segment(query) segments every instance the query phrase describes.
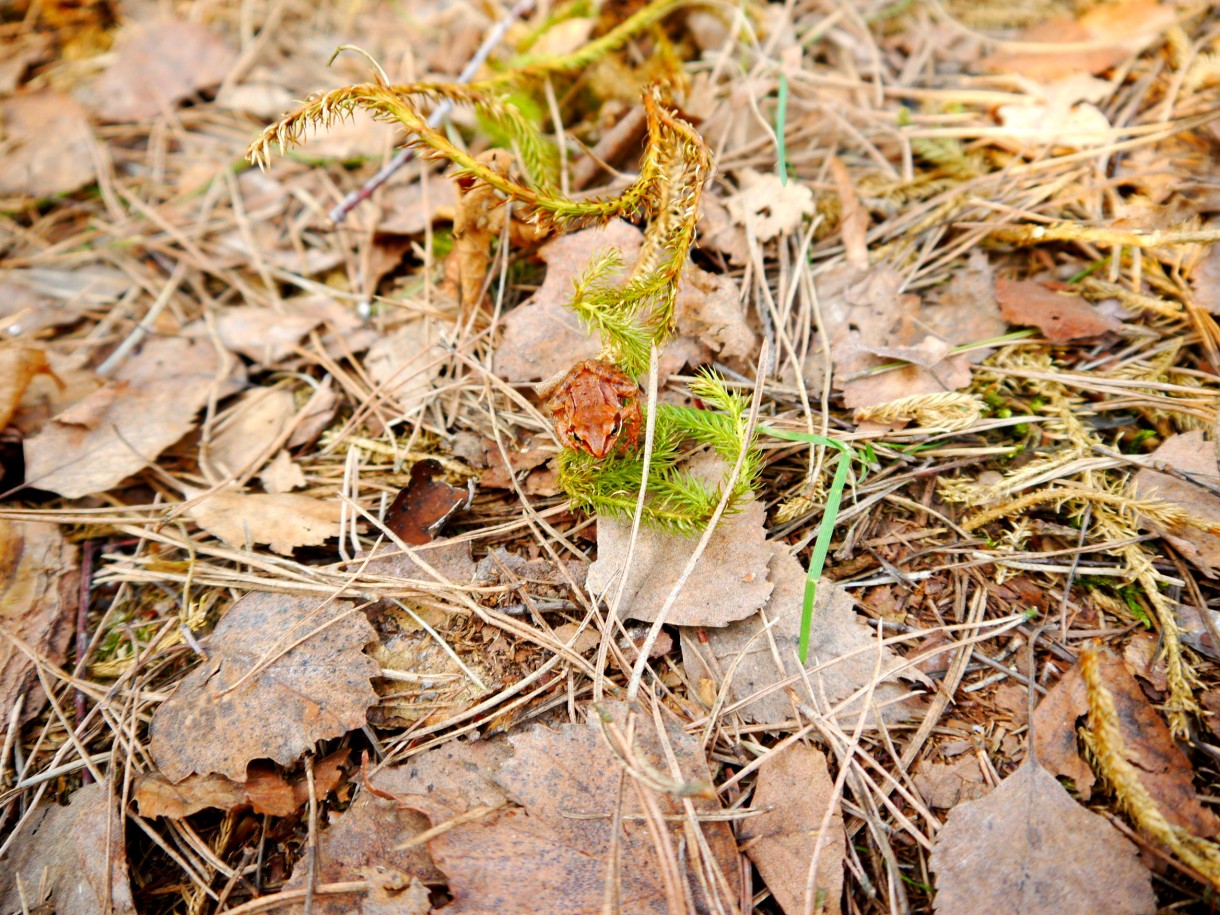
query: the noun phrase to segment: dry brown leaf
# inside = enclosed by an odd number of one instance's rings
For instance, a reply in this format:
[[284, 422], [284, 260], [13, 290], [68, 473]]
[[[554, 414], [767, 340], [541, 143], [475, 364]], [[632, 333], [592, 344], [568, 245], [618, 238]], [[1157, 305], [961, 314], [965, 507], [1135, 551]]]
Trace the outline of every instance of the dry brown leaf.
[[[495, 777], [511, 799], [523, 805], [523, 809], [503, 809], [438, 835], [428, 843], [435, 862], [447, 875], [454, 900], [444, 911], [457, 915], [527, 912], [543, 915], [603, 911], [608, 880], [618, 886], [618, 910], [639, 915], [669, 913], [656, 851], [630, 778], [622, 796], [623, 821], [617, 840], [619, 857], [617, 877], [609, 870], [613, 815], [618, 801], [621, 765], [609, 747], [593, 711], [594, 721], [552, 729], [540, 726], [509, 740], [516, 752]], [[685, 841], [681, 799], [654, 792], [655, 801], [668, 817], [665, 826], [676, 856], [687, 864], [686, 882], [694, 896], [693, 910], [706, 911], [709, 907], [695, 860], [699, 846]], [[728, 883], [727, 891], [716, 886], [722, 902], [735, 903], [740, 864], [731, 829], [723, 822], [703, 822], [701, 828], [715, 860], [701, 865], [705, 874], [713, 862]], [[665, 732], [681, 774], [673, 776], [678, 784], [710, 787], [710, 774], [700, 743], [670, 722]], [[668, 777], [672, 772], [650, 717], [638, 720], [631, 750], [643, 764]], [[609, 728], [623, 730], [626, 714], [623, 704], [607, 703], [600, 708]], [[720, 809], [716, 799], [688, 798], [698, 812], [709, 813]], [[453, 813], [429, 809], [434, 826]]]
[[267, 450], [285, 432], [295, 413], [295, 404], [292, 392], [284, 387], [254, 388], [245, 392], [219, 417], [208, 442], [201, 446], [199, 458], [200, 467], [207, 479], [213, 482], [254, 472], [259, 469], [253, 464], [259, 457], [268, 458]]
[[[323, 316], [314, 311], [287, 307], [282, 311], [261, 306], [243, 305], [222, 310], [214, 318], [213, 325], [217, 336], [226, 349], [244, 356], [259, 364], [272, 366], [289, 356], [300, 339], [323, 322]], [[186, 332], [205, 336], [211, 329], [205, 325], [187, 327]]]
[[923, 761], [913, 774], [912, 782], [928, 806], [943, 809], [950, 809], [962, 802], [978, 799], [992, 791], [991, 786], [986, 782], [980, 769], [979, 761], [972, 753], [955, 762], [942, 763]]
[[1026, 103], [999, 106], [996, 113], [999, 120], [1010, 132], [1000, 138], [1001, 145], [1016, 152], [1023, 152], [1046, 147], [1065, 150], [1077, 150], [1103, 145], [1113, 141], [1113, 133], [1109, 119], [1096, 104], [1108, 98], [1112, 91], [1111, 84], [1080, 72], [1037, 88], [1037, 96]]
[[809, 187], [793, 179], [785, 183], [774, 172], [761, 173], [753, 169], [740, 169], [735, 174], [740, 189], [725, 200], [725, 204], [734, 221], [751, 230], [758, 241], [765, 242], [798, 229], [803, 218], [814, 213], [813, 194]]
[[[770, 550], [765, 538], [765, 512], [761, 503], [752, 499], [738, 513], [723, 518], [666, 618], [673, 625], [720, 627], [749, 616], [765, 604], [773, 588], [766, 571]], [[666, 532], [644, 526], [640, 530], [619, 612], [624, 619], [654, 620], [683, 571], [698, 542], [696, 538]], [[598, 558], [589, 568], [587, 586], [594, 594], [615, 595], [631, 541], [631, 522], [607, 518], [598, 518]]]
[[[844, 405], [854, 409], [877, 405], [913, 395], [952, 391], [970, 384], [969, 362], [965, 356], [951, 354], [953, 342], [929, 332], [924, 312], [944, 312], [936, 307], [925, 308], [918, 296], [901, 293], [903, 278], [892, 267], [880, 266], [864, 271], [846, 265], [818, 276], [818, 291], [824, 323], [834, 364], [834, 384], [843, 390]], [[899, 359], [913, 364], [880, 372], [874, 371]], [[821, 377], [809, 379], [815, 388], [821, 388]], [[959, 332], [973, 325], [965, 321]]]
[[207, 402], [211, 388], [219, 382], [220, 361], [212, 344], [168, 337], [150, 339], [138, 354], [121, 363], [108, 384], [56, 416], [26, 444], [27, 484], [71, 498], [109, 490], [156, 459], [159, 454], [193, 428], [195, 412]]
[[[1009, 326], [1000, 315], [996, 297], [994, 275], [986, 253], [977, 248], [972, 250], [965, 266], [955, 270], [950, 281], [923, 304], [917, 320], [940, 338], [955, 346], [974, 344], [1001, 336], [1007, 332]], [[994, 351], [989, 348], [980, 348], [965, 355], [972, 362], [980, 362]]]
[[[230, 811], [248, 805], [256, 814], [282, 817], [292, 815], [310, 801], [307, 778], [303, 775], [290, 784], [274, 765], [255, 762], [248, 767], [246, 782], [238, 783], [220, 775], [193, 775], [175, 785], [159, 775], [146, 775], [137, 780], [133, 795], [141, 816], [180, 819], [208, 808]], [[314, 772], [315, 793], [318, 798], [323, 798], [337, 787], [342, 774], [342, 766], [351, 751], [345, 748], [331, 754], [316, 764]]]
[[33, 378], [40, 373], [51, 373], [45, 352], [36, 348], [15, 345], [0, 349], [0, 430], [8, 426]]
[[[760, 768], [752, 804], [757, 809], [771, 808], [769, 812], [742, 821], [740, 831], [741, 841], [780, 908], [788, 915], [816, 912], [836, 915], [840, 912], [844, 877], [843, 868], [846, 846], [842, 815], [824, 754], [815, 748], [802, 744], [796, 744], [768, 758]], [[816, 877], [810, 882], [810, 872], [815, 854], [818, 858]], [[834, 809], [823, 833], [822, 828], [827, 809], [833, 803]], [[806, 905], [808, 886], [813, 890], [811, 905]]]
[[100, 119], [111, 121], [141, 121], [155, 118], [197, 92], [220, 84], [236, 61], [237, 55], [217, 34], [199, 23], [171, 20], [158, 23], [129, 25], [121, 29], [115, 43], [115, 62], [95, 80], [90, 88], [91, 107]]
[[88, 360], [87, 355], [78, 352], [65, 355], [49, 349], [45, 354], [48, 366], [47, 370], [32, 377], [10, 422], [27, 439], [36, 434], [48, 420], [99, 389], [104, 383], [94, 372], [86, 367]]
[[301, 466], [293, 460], [288, 450], [280, 450], [260, 473], [258, 477], [259, 481], [268, 493], [286, 493], [305, 486], [306, 480]]
[[370, 347], [365, 357], [365, 369], [377, 384], [379, 395], [393, 401], [401, 412], [408, 413], [421, 408], [443, 363], [444, 352], [439, 346], [441, 329], [437, 321], [430, 317], [422, 317], [407, 323], [381, 338]]
[[1196, 264], [1191, 275], [1191, 283], [1196, 304], [1212, 314], [1220, 314], [1220, 246], [1213, 245]]
[[838, 156], [832, 155], [829, 161], [831, 174], [840, 202], [840, 217], [839, 230], [844, 246], [846, 263], [861, 269], [867, 268], [869, 263], [867, 237], [870, 220], [868, 210], [861, 205], [847, 168]]
[[986, 912], [1061, 913], [1150, 913], [1156, 909], [1150, 874], [1140, 862], [1137, 848], [1104, 819], [1081, 806], [1032, 757], [984, 798], [955, 806], [934, 841], [930, 862], [936, 881], [935, 911], [944, 915]]
[[79, 569], [76, 548], [65, 540], [57, 524], [0, 520], [0, 721], [8, 722], [11, 709], [20, 697], [24, 697], [22, 719], [27, 720], [38, 713], [46, 704], [45, 692], [37, 685], [33, 659], [7, 636], [18, 638], [41, 659], [55, 665], [62, 664], [73, 629], [73, 621], [79, 586]]
[[1078, 666], [1073, 666], [1060, 679], [1036, 707], [1033, 720], [1034, 745], [1039, 761], [1053, 774], [1071, 779], [1081, 800], [1089, 801], [1096, 778], [1091, 767], [1080, 754], [1077, 727], [1078, 720], [1088, 712], [1087, 689]]
[[[1172, 436], [1163, 442], [1151, 456], [1151, 460], [1164, 465], [1195, 480], [1198, 484], [1149, 468], [1142, 469], [1135, 475], [1135, 484], [1139, 497], [1163, 500], [1171, 503], [1195, 516], [1214, 523], [1220, 523], [1220, 496], [1215, 495], [1220, 484], [1220, 474], [1217, 470], [1217, 449], [1215, 443], [1207, 441], [1202, 431], [1197, 430]], [[1211, 578], [1220, 567], [1220, 536], [1186, 524], [1170, 526], [1163, 534], [1184, 556]]]
[[701, 196], [700, 215], [697, 228], [698, 234], [696, 243], [698, 247], [718, 251], [725, 255], [731, 264], [742, 266], [750, 261], [750, 251], [747, 237], [743, 228], [734, 223], [727, 207], [720, 197], [716, 196], [708, 191]]
[[[796, 660], [806, 574], [784, 544], [770, 543], [770, 576], [775, 588], [764, 610], [771, 634], [758, 636], [764, 625], [757, 614], [719, 630], [705, 630], [706, 644], [688, 630], [682, 630], [683, 661], [692, 682], [708, 677], [718, 688], [734, 667], [728, 700], [744, 704], [739, 713], [748, 721], [778, 725], [794, 717], [785, 688], [776, 688], [783, 680], [804, 699], [809, 700]], [[844, 589], [824, 580], [817, 589], [807, 666], [816, 706], [823, 712], [877, 680], [870, 700], [882, 709], [882, 719], [891, 724], [908, 719], [921, 703], [898, 678], [927, 683], [926, 678], [913, 669], [896, 675], [901, 659], [888, 649], [878, 649], [876, 636], [853, 609], [853, 600]], [[860, 706], [856, 699], [838, 713], [841, 720], [853, 719]], [[776, 653], [783, 669], [777, 667]]]
[[361, 651], [376, 635], [364, 617], [344, 602], [251, 592], [232, 605], [203, 644], [208, 659], [181, 681], [171, 696], [155, 711], [150, 727], [150, 748], [155, 762], [167, 778], [176, 783], [192, 774], [220, 773], [236, 781], [245, 781], [249, 762], [265, 757], [288, 766], [319, 740], [340, 735], [367, 723], [367, 709], [377, 700], [369, 681], [377, 672], [376, 664]]
[[[511, 382], [536, 382], [551, 378], [580, 360], [596, 358], [602, 351], [599, 334], [587, 335], [574, 313], [567, 306], [573, 296], [573, 282], [583, 274], [592, 255], [607, 248], [617, 248], [622, 253], [626, 270], [638, 255], [643, 236], [639, 229], [619, 219], [606, 225], [566, 234], [541, 246], [538, 253], [548, 267], [542, 284], [531, 299], [509, 312], [502, 321], [503, 335], [494, 357], [493, 370]], [[696, 364], [707, 360], [718, 352], [728, 359], [740, 358], [752, 351], [755, 341], [741, 307], [735, 282], [728, 277], [711, 274], [688, 262], [684, 270], [675, 305], [675, 321], [680, 334], [662, 352], [659, 369], [662, 379], [688, 363]]]
[[5, 163], [0, 172], [0, 196], [40, 198], [70, 193], [96, 181], [93, 153], [93, 141], [85, 109], [72, 98], [47, 90], [0, 100], [0, 122], [3, 128]]
[[97, 783], [77, 789], [66, 807], [44, 799], [42, 807], [24, 827], [24, 834], [0, 869], [0, 911], [6, 912], [54, 912], [75, 915], [135, 915], [136, 911], [130, 887], [124, 840], [124, 817], [108, 783]]
[[223, 488], [213, 492], [184, 488], [184, 498], [194, 501], [187, 513], [201, 528], [219, 538], [231, 547], [242, 548], [250, 544], [268, 544], [273, 552], [289, 556], [296, 547], [320, 545], [340, 534], [341, 505], [334, 501], [324, 501], [304, 494], [288, 493], [244, 493], [232, 488]]
[[122, 273], [112, 268], [99, 265], [82, 265], [73, 269], [23, 268], [0, 271], [0, 329], [9, 336], [32, 335], [45, 328], [72, 323], [80, 319], [86, 311], [110, 305], [130, 287], [130, 280]]
[[[415, 756], [401, 766], [383, 769], [370, 776], [371, 789], [363, 790], [347, 810], [332, 817], [332, 825], [321, 833], [318, 851], [317, 878], [319, 883], [351, 881], [374, 870], [381, 879], [394, 875], [432, 885], [444, 883], [444, 876], [433, 863], [425, 845], [398, 848], [430, 827], [428, 817], [408, 805], [407, 797], [422, 796], [428, 798], [433, 815], [443, 819], [466, 809], [466, 805], [496, 807], [505, 803], [503, 792], [491, 780], [511, 751], [505, 741], [498, 739], [474, 742], [452, 742]], [[358, 901], [353, 897], [315, 898], [313, 910], [318, 915], [372, 915], [380, 910], [370, 906], [369, 897]], [[296, 869], [284, 889], [300, 889], [306, 886], [306, 868]], [[304, 911], [303, 904], [283, 909], [294, 915]]]
[[[413, 554], [453, 584], [465, 584], [476, 578], [476, 567], [472, 557], [470, 540], [465, 540], [454, 542], [441, 539], [413, 549]], [[434, 583], [435, 578], [413, 559], [402, 552], [397, 546], [385, 544], [365, 564], [362, 557], [363, 575], [384, 577], [387, 582], [416, 581]]]
[[452, 219], [457, 200], [457, 191], [454, 182], [432, 172], [425, 180], [414, 180], [408, 183], [389, 181], [380, 196], [381, 214], [376, 226], [378, 232], [390, 235], [421, 235], [425, 233], [429, 225], [444, 218]]
[[1034, 281], [1013, 281], [1000, 278], [996, 282], [996, 293], [1002, 316], [1013, 324], [1038, 327], [1050, 343], [1062, 343], [1080, 339], [1087, 339], [1118, 330], [1122, 323], [1108, 316], [1079, 296], [1065, 293], [1048, 284]]
[[[1083, 72], [1101, 74], [1154, 41], [1159, 33], [1174, 23], [1175, 11], [1173, 5], [1162, 5], [1152, 0], [1134, 0], [1130, 2], [1094, 5], [1078, 19], [1055, 17], [1031, 26], [1022, 33], [1016, 50], [999, 52], [984, 59], [981, 66], [993, 72], [1014, 73], [1042, 82], [1049, 82]], [[1060, 51], [1020, 49], [1020, 44], [1052, 44], [1056, 43], [1076, 45]]]
[[1211, 837], [1220, 832], [1220, 819], [1200, 801], [1193, 782], [1194, 770], [1189, 760], [1173, 738], [1161, 715], [1150, 702], [1123, 660], [1106, 652], [1098, 652], [1100, 671], [1107, 688], [1113, 696], [1126, 757], [1139, 772], [1141, 782], [1160, 811], [1171, 824], [1199, 837]]
[[402, 488], [386, 511], [384, 525], [407, 545], [422, 545], [432, 542], [438, 533], [456, 512], [469, 506], [474, 490], [461, 487], [456, 487], [435, 478], [443, 472], [442, 466], [433, 459], [419, 460], [412, 466], [408, 485]]

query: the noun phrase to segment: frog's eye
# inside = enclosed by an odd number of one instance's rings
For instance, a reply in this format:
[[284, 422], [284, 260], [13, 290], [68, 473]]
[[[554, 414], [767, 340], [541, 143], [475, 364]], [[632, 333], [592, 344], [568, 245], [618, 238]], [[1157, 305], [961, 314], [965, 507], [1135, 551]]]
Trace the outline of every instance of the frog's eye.
[[574, 442], [583, 444], [584, 441], [582, 437], [575, 427], [571, 427], [568, 431], [569, 438]]
[[610, 436], [615, 436], [621, 431], [622, 425], [622, 418], [621, 413], [615, 413], [614, 422], [610, 431]]

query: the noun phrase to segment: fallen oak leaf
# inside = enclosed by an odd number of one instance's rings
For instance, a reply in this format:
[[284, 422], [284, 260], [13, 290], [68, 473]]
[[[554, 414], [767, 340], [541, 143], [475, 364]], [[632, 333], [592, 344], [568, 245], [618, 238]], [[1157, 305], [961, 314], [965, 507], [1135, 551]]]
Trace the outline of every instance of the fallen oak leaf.
[[245, 782], [249, 762], [264, 757], [288, 766], [321, 739], [338, 736], [366, 724], [368, 708], [377, 700], [370, 681], [378, 673], [377, 666], [361, 649], [377, 637], [366, 619], [345, 601], [330, 601], [319, 605], [317, 599], [278, 594], [249, 593], [232, 605], [202, 645], [208, 659], [181, 681], [171, 696], [154, 713], [150, 727], [150, 750], [159, 768], [174, 784], [193, 774], [221, 773], [236, 782]]
[[997, 911], [1032, 913], [1104, 913], [1141, 915], [1157, 910], [1149, 872], [1140, 864], [1137, 848], [1103, 818], [1079, 806], [1031, 754], [1025, 763], [983, 799], [961, 803], [952, 810], [934, 842], [930, 862], [936, 881], [935, 911], [944, 915]]

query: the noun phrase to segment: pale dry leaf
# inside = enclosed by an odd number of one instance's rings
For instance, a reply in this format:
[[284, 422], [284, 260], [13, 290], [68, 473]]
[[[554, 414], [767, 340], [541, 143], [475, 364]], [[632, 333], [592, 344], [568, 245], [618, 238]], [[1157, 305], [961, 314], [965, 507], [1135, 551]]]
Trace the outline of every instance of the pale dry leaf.
[[[919, 316], [919, 322], [937, 336], [955, 346], [974, 344], [999, 337], [1007, 332], [1008, 326], [1000, 315], [995, 292], [994, 274], [986, 253], [976, 247], [971, 252], [965, 266], [956, 270], [949, 282], [923, 303]], [[981, 361], [994, 351], [989, 348], [979, 348], [965, 355], [973, 364]]]
[[25, 912], [55, 912], [74, 915], [135, 915], [136, 909], [130, 888], [124, 838], [125, 819], [110, 784], [96, 782], [75, 791], [66, 807], [47, 800], [24, 827], [24, 834], [0, 869], [0, 911], [6, 913]]
[[66, 348], [67, 354], [48, 349], [45, 354], [49, 370], [33, 376], [23, 393], [16, 412], [10, 419], [12, 426], [21, 432], [26, 439], [33, 437], [54, 416], [98, 390], [105, 383], [88, 366], [88, 354]]
[[1191, 275], [1191, 283], [1196, 304], [1213, 315], [1220, 314], [1220, 246], [1213, 245], [1195, 265]]
[[1031, 758], [986, 797], [955, 806], [934, 841], [930, 862], [936, 881], [935, 911], [944, 915], [985, 912], [1066, 913], [1096, 913], [1145, 915], [1156, 910], [1150, 872], [1139, 861], [1138, 849], [1103, 818], [1078, 805], [1050, 774]]
[[0, 429], [7, 428], [33, 378], [41, 373], [51, 373], [46, 354], [42, 349], [17, 345], [0, 348]]
[[3, 128], [4, 168], [0, 170], [0, 196], [41, 198], [59, 194], [69, 194], [97, 181], [92, 150], [94, 143], [84, 107], [71, 98], [49, 90], [0, 99], [0, 122]]
[[[401, 766], [383, 769], [370, 776], [371, 790], [363, 790], [345, 811], [333, 815], [330, 827], [320, 833], [316, 874], [319, 883], [351, 881], [375, 869], [382, 879], [392, 874], [431, 885], [443, 884], [444, 876], [435, 866], [425, 844], [400, 847], [430, 827], [428, 816], [409, 805], [409, 799], [427, 798], [425, 805], [437, 819], [446, 819], [472, 806], [498, 807], [505, 802], [504, 793], [491, 779], [511, 752], [503, 738], [476, 742], [454, 741], [415, 756]], [[317, 915], [374, 915], [368, 897], [355, 902], [354, 897], [322, 897], [314, 900], [313, 911]], [[307, 868], [296, 869], [284, 889], [300, 889], [306, 887]], [[304, 904], [285, 907], [283, 911], [296, 915], [304, 911]]]
[[205, 477], [213, 483], [229, 477], [252, 473], [260, 469], [253, 464], [260, 456], [265, 458], [267, 450], [285, 432], [295, 413], [295, 404], [292, 392], [285, 387], [263, 388], [248, 389], [218, 418], [209, 440], [200, 446], [199, 463]]
[[[1139, 497], [1166, 501], [1207, 522], [1220, 523], [1220, 496], [1215, 495], [1220, 484], [1220, 474], [1217, 470], [1217, 449], [1215, 443], [1207, 440], [1200, 429], [1172, 436], [1164, 441], [1150, 457], [1153, 462], [1160, 463], [1188, 477], [1184, 479], [1146, 467], [1135, 475], [1135, 485]], [[1220, 536], [1187, 524], [1178, 524], [1165, 529], [1163, 534], [1182, 554], [1209, 577], [1214, 577], [1220, 566]], [[1158, 524], [1146, 521], [1145, 525], [1160, 528]]]
[[19, 639], [43, 660], [54, 665], [62, 664], [72, 632], [80, 575], [76, 548], [65, 540], [58, 524], [0, 520], [0, 721], [8, 722], [11, 709], [20, 697], [24, 697], [22, 718], [28, 721], [46, 705], [46, 697], [36, 678], [33, 659], [6, 635]]
[[[641, 915], [669, 913], [656, 850], [634, 789], [621, 793], [623, 820], [617, 840], [619, 863], [617, 874], [610, 871], [610, 847], [621, 767], [595, 719], [601, 713], [607, 728], [624, 729], [627, 711], [622, 703], [604, 703], [588, 723], [566, 725], [554, 730], [539, 726], [510, 739], [515, 753], [494, 778], [522, 809], [506, 808], [438, 835], [428, 843], [435, 862], [447, 876], [454, 901], [444, 910], [453, 915], [528, 913], [551, 915], [603, 911], [607, 880], [617, 885], [620, 911]], [[681, 798], [654, 792], [654, 799], [666, 816], [664, 838], [685, 863], [694, 912], [712, 911], [695, 871], [697, 848], [684, 834]], [[671, 775], [676, 785], [710, 789], [710, 772], [700, 744], [674, 723], [666, 723], [666, 735], [681, 773]], [[734, 835], [726, 822], [704, 822], [700, 825], [714, 860], [701, 865], [706, 874], [713, 864], [729, 883], [728, 900], [735, 901], [740, 868]], [[651, 718], [638, 719], [631, 751], [640, 765], [670, 777], [671, 770]], [[719, 811], [719, 801], [701, 796], [688, 797], [698, 814]], [[445, 811], [428, 811], [434, 823], [443, 822]]]
[[1081, 102], [1070, 106], [1050, 104], [1018, 105], [1000, 106], [997, 113], [1000, 123], [1013, 134], [1004, 136], [1006, 146], [1012, 146], [1018, 151], [1028, 148], [1049, 147], [1056, 150], [1076, 151], [1113, 143], [1114, 132], [1106, 115], [1095, 105]]
[[30, 335], [46, 328], [77, 322], [89, 309], [99, 309], [114, 303], [131, 285], [131, 281], [119, 271], [103, 265], [82, 265], [72, 269], [33, 267], [0, 271], [0, 329], [9, 336]]
[[242, 548], [250, 544], [268, 544], [273, 552], [288, 555], [297, 547], [319, 545], [340, 534], [341, 506], [337, 501], [326, 501], [302, 494], [292, 493], [245, 493], [231, 487], [211, 492], [184, 487], [184, 499], [195, 500], [186, 513], [201, 528], [219, 538], [231, 547]]
[[950, 809], [962, 802], [978, 799], [991, 791], [991, 786], [986, 782], [980, 769], [979, 760], [971, 753], [954, 762], [942, 763], [923, 760], [912, 776], [912, 782], [928, 806], [941, 809]]
[[1118, 330], [1121, 326], [1120, 322], [1102, 313], [1098, 308], [1079, 296], [1063, 292], [1049, 285], [1035, 281], [1016, 281], [997, 279], [996, 292], [1002, 316], [1011, 323], [1039, 327], [1049, 342], [1058, 343], [1091, 338]]
[[309, 238], [302, 238], [291, 225], [278, 221], [264, 221], [255, 224], [253, 238], [238, 229], [216, 236], [217, 244], [228, 256], [226, 265], [241, 266], [260, 262], [280, 271], [306, 277], [322, 274], [334, 269], [344, 262], [345, 255], [336, 239], [310, 232]]
[[[229, 351], [242, 355], [259, 364], [271, 366], [291, 355], [299, 340], [322, 323], [322, 316], [314, 312], [291, 308], [279, 310], [261, 306], [243, 305], [220, 310], [215, 316], [212, 325], [219, 340]], [[211, 328], [202, 323], [185, 328], [188, 335], [203, 337], [211, 332]]]
[[[548, 265], [544, 281], [532, 298], [507, 314], [502, 322], [503, 334], [494, 356], [493, 371], [512, 382], [536, 382], [551, 378], [580, 360], [596, 358], [602, 351], [600, 334], [587, 334], [576, 315], [567, 307], [573, 297], [573, 281], [582, 276], [592, 256], [610, 247], [621, 251], [626, 271], [638, 255], [643, 237], [640, 230], [620, 219], [606, 225], [569, 233], [540, 246], [539, 255]], [[663, 379], [687, 363], [696, 364], [708, 361], [716, 352], [731, 360], [751, 351], [755, 340], [742, 310], [734, 280], [706, 272], [687, 262], [679, 286], [674, 316], [680, 335], [671, 341], [660, 357], [659, 373]]]
[[377, 394], [398, 404], [396, 408], [405, 413], [421, 409], [443, 364], [444, 351], [440, 348], [441, 328], [437, 321], [429, 317], [422, 317], [404, 324], [381, 338], [369, 348], [364, 361], [365, 369], [378, 385]]
[[[842, 815], [824, 753], [810, 746], [798, 743], [766, 759], [759, 770], [752, 806], [768, 812], [741, 821], [740, 838], [769, 890], [786, 915], [801, 915], [809, 911], [837, 915], [841, 910], [846, 842]], [[808, 880], [815, 854], [819, 865], [813, 880]], [[822, 827], [827, 809], [834, 806], [824, 832]], [[808, 899], [807, 888], [812, 888], [812, 899]]]
[[[684, 629], [681, 640], [684, 664], [692, 681], [708, 677], [719, 689], [732, 668], [733, 674], [727, 698], [747, 721], [776, 725], [791, 720], [794, 714], [786, 691], [790, 687], [808, 702], [810, 698], [798, 670], [797, 655], [806, 573], [782, 543], [770, 543], [770, 577], [775, 587], [761, 615], [757, 614], [719, 630], [705, 630], [706, 644]], [[846, 590], [824, 579], [817, 589], [806, 669], [817, 709], [825, 712], [876, 682], [870, 698], [888, 724], [912, 718], [922, 703], [903, 680], [931, 685], [918, 671], [897, 672], [903, 661], [889, 649], [878, 646], [876, 636], [853, 609], [854, 602]], [[837, 714], [841, 721], [853, 720], [861, 707], [859, 698], [846, 704]], [[763, 632], [762, 615], [770, 626], [769, 635]]]
[[743, 266], [750, 261], [750, 250], [747, 236], [743, 228], [734, 222], [726, 205], [721, 198], [707, 191], [702, 195], [697, 230], [698, 234], [696, 242], [697, 247], [718, 251], [726, 256], [730, 264]]
[[246, 781], [248, 763], [265, 757], [288, 766], [320, 740], [341, 735], [367, 723], [367, 709], [377, 700], [370, 683], [378, 667], [361, 649], [376, 638], [367, 620], [348, 603], [257, 592], [245, 595], [230, 607], [209, 637], [201, 640], [207, 659], [181, 681], [171, 696], [157, 708], [151, 723], [149, 744], [154, 760], [163, 774], [175, 784], [192, 774], [218, 773], [238, 782]]
[[150, 338], [138, 354], [121, 363], [108, 384], [54, 417], [39, 434], [26, 442], [26, 477], [28, 485], [73, 498], [108, 490], [154, 461], [158, 455], [188, 432], [195, 425], [195, 413], [207, 402], [211, 388], [221, 382], [221, 362], [212, 344], [171, 337]]
[[774, 173], [761, 173], [753, 169], [740, 169], [735, 174], [740, 189], [726, 199], [725, 204], [736, 223], [750, 229], [759, 242], [765, 242], [798, 229], [803, 219], [814, 212], [813, 194], [809, 187], [795, 180], [785, 183]]
[[237, 55], [220, 36], [202, 24], [177, 19], [151, 24], [124, 25], [116, 38], [114, 63], [95, 79], [90, 88], [90, 105], [99, 118], [110, 121], [141, 121], [155, 118], [197, 92], [220, 84], [236, 61]]
[[[671, 625], [721, 627], [751, 615], [765, 604], [773, 588], [766, 572], [770, 549], [766, 539], [764, 507], [756, 500], [749, 501], [739, 512], [721, 519], [706, 548], [666, 618]], [[619, 611], [624, 619], [654, 620], [677, 582], [697, 545], [698, 539], [643, 526], [639, 533]], [[598, 518], [598, 557], [589, 568], [587, 586], [595, 594], [614, 595], [628, 555], [632, 525], [630, 520]]]
[[869, 261], [867, 239], [867, 233], [870, 223], [869, 213], [861, 204], [847, 167], [837, 155], [832, 155], [829, 161], [831, 174], [840, 202], [840, 217], [839, 230], [843, 243], [847, 263], [861, 269], [867, 268]]
[[259, 481], [268, 493], [286, 493], [305, 486], [306, 480], [304, 473], [300, 465], [292, 459], [291, 454], [286, 450], [280, 450], [263, 469], [258, 477]]

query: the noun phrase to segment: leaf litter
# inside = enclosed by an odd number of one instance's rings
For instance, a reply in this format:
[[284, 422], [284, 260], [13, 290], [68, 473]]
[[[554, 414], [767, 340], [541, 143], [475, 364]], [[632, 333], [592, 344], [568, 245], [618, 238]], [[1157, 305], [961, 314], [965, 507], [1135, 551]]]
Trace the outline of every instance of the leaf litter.
[[[458, 151], [585, 206], [630, 186], [649, 135], [639, 88], [660, 80], [715, 154], [714, 174], [689, 215], [648, 200], [605, 225], [544, 219], [439, 162], [407, 166], [333, 227], [325, 215], [378, 168], [401, 136], [368, 118], [337, 126], [265, 172], [238, 169], [248, 137], [309, 93], [369, 79], [366, 57], [327, 58], [338, 44], [363, 45], [394, 82], [460, 72], [494, 23], [432, 3], [401, 11], [223, 3], [188, 22], [142, 4], [35, 5], [5, 33], [12, 66], [0, 68], [7, 207], [1, 268], [7, 601], [0, 630], [0, 873], [23, 875], [6, 907], [90, 911], [77, 892], [128, 911], [600, 911], [617, 897], [622, 910], [953, 911], [969, 907], [1070, 910], [1074, 854], [1115, 870], [1102, 905], [1122, 911], [1200, 907], [1220, 878], [1209, 784], [1216, 702], [1214, 528], [1217, 330], [1209, 98], [1215, 87], [1214, 13], [1155, 2], [1022, 6], [865, 3], [849, 22], [808, 4], [752, 11], [748, 30], [710, 10], [674, 14], [665, 0], [628, 14], [526, 16], [495, 39], [479, 81], [525, 66], [506, 94], [530, 131], [457, 107], [442, 130]], [[569, 309], [590, 259], [610, 245], [631, 270], [674, 214], [693, 220], [694, 257], [679, 264], [673, 340], [659, 352], [658, 400], [709, 419], [687, 386], [708, 368], [755, 408], [761, 472], [721, 521], [665, 612], [700, 539], [631, 527], [640, 468], [622, 479], [618, 519], [574, 509], [564, 497], [563, 452], [531, 386], [606, 347]], [[831, 531], [806, 664], [796, 659], [810, 553], [823, 526]], [[839, 517], [823, 508], [838, 454], [767, 431], [842, 440], [852, 455]], [[83, 865], [42, 848], [61, 828], [87, 838]], [[578, 78], [553, 62], [588, 47]], [[1027, 822], [1043, 828], [1042, 854], [1023, 843]]]

